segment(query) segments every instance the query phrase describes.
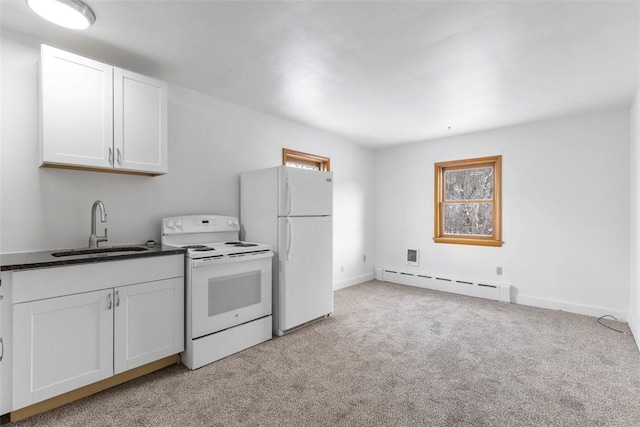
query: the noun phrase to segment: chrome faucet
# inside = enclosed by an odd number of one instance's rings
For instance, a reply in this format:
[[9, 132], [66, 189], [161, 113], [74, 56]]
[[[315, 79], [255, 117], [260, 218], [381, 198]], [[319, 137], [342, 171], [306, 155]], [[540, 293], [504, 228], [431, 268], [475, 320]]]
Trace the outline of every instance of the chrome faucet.
[[104, 236], [96, 236], [96, 222], [95, 218], [96, 214], [96, 210], [98, 207], [100, 208], [101, 220], [103, 223], [107, 221], [107, 216], [103, 202], [98, 200], [93, 203], [91, 214], [91, 233], [89, 241], [89, 248], [97, 248], [99, 242], [107, 242], [107, 227], [104, 231]]

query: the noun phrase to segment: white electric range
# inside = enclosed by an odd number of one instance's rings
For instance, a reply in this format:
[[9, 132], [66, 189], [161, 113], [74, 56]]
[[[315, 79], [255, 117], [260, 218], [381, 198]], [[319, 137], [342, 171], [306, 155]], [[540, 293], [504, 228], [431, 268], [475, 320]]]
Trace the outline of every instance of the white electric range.
[[181, 354], [182, 362], [192, 370], [272, 338], [272, 253], [270, 245], [239, 241], [240, 224], [236, 217], [217, 215], [188, 215], [162, 219], [161, 243], [165, 245], [186, 248], [185, 262], [186, 304], [186, 340], [185, 351]]

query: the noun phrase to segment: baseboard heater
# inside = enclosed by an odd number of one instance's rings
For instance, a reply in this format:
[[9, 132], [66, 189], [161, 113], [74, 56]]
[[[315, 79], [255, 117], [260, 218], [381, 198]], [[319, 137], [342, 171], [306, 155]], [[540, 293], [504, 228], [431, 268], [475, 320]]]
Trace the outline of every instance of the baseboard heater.
[[511, 301], [511, 285], [502, 284], [485, 281], [481, 281], [457, 278], [440, 275], [410, 272], [388, 269], [382, 269], [382, 277], [376, 277], [380, 280], [395, 283], [448, 292], [510, 303]]

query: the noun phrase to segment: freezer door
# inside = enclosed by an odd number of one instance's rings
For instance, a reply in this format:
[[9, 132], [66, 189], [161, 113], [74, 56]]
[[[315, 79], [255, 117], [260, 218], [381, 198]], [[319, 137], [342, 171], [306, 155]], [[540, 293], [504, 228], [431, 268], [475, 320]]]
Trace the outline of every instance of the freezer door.
[[332, 215], [333, 195], [333, 176], [332, 172], [327, 172], [288, 167], [279, 167], [278, 188], [279, 201], [278, 206], [278, 216], [311, 216]]
[[279, 219], [279, 261], [278, 324], [274, 329], [285, 331], [333, 312], [332, 257], [332, 217], [289, 217]]

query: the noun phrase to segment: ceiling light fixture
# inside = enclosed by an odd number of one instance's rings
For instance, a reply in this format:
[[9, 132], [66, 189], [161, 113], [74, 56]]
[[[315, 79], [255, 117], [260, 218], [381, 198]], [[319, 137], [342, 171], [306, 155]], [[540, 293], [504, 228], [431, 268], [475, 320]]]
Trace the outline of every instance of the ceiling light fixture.
[[86, 4], [79, 0], [26, 0], [26, 2], [32, 10], [43, 18], [56, 24], [67, 28], [81, 30], [87, 29], [96, 21], [95, 14]]

